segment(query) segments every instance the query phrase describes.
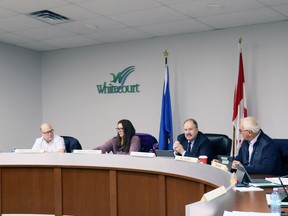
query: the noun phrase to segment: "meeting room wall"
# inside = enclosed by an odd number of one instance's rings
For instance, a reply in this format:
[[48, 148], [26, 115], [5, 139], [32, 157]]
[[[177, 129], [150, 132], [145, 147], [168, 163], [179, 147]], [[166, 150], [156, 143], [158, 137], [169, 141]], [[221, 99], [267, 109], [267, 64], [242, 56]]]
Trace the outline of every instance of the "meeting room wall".
[[36, 136], [39, 136], [39, 125], [42, 120], [42, 104], [41, 81], [40, 65], [41, 63], [39, 52], [26, 49], [3, 43], [0, 43], [0, 102], [1, 100], [0, 117], [1, 121], [0, 126], [0, 151], [4, 152], [11, 151], [13, 146], [19, 148], [31, 148], [35, 140]]
[[[198, 120], [200, 130], [204, 132], [217, 133], [223, 133], [232, 138], [232, 117], [233, 95], [238, 73], [239, 63], [238, 40], [241, 35], [243, 39], [243, 53], [248, 113], [258, 119], [264, 131], [274, 138], [287, 138], [286, 125], [288, 119], [287, 82], [288, 78], [287, 49], [288, 22], [283, 22], [274, 23], [180, 35], [163, 37], [111, 44], [44, 52], [42, 56], [42, 81], [43, 121], [50, 121], [58, 133], [77, 137], [85, 149], [90, 149], [101, 144], [114, 135], [117, 121], [124, 118], [130, 119], [136, 128], [137, 132], [149, 133], [158, 138], [159, 131], [162, 90], [164, 78], [164, 62], [163, 51], [167, 49], [169, 53], [168, 62], [170, 69], [170, 91], [173, 111], [174, 139], [182, 130], [183, 121], [187, 118], [192, 117]], [[140, 93], [99, 94], [97, 87], [105, 82], [111, 84], [112, 74], [116, 74], [129, 66], [135, 66], [135, 71], [127, 77], [125, 85], [139, 84]]]

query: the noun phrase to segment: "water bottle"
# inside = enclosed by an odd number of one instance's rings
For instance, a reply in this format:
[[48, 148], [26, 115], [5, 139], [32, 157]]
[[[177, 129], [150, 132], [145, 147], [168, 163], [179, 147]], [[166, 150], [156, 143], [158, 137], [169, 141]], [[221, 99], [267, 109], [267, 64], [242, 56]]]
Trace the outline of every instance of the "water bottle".
[[280, 216], [281, 214], [281, 200], [278, 192], [278, 188], [273, 188], [273, 191], [271, 195], [270, 196], [270, 212], [273, 213], [278, 213], [279, 215]]

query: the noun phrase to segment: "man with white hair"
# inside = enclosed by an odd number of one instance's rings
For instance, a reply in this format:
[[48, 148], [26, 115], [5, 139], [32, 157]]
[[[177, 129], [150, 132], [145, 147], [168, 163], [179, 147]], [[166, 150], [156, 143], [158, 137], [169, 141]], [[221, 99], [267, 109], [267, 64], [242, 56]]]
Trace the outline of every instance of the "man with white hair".
[[240, 120], [240, 128], [239, 130], [243, 138], [243, 140], [238, 154], [235, 159], [233, 163], [235, 165], [240, 163], [244, 166], [248, 173], [259, 173], [266, 174], [277, 175], [281, 174], [281, 164], [279, 151], [271, 138], [263, 132], [260, 128], [256, 119], [252, 117], [247, 117]]
[[50, 124], [48, 123], [42, 123], [40, 127], [40, 131], [41, 137], [36, 139], [36, 140], [32, 148], [32, 149], [36, 149], [38, 150], [42, 149], [46, 152], [54, 152], [63, 153], [65, 152], [65, 148], [64, 139], [58, 135], [54, 134], [54, 130]]

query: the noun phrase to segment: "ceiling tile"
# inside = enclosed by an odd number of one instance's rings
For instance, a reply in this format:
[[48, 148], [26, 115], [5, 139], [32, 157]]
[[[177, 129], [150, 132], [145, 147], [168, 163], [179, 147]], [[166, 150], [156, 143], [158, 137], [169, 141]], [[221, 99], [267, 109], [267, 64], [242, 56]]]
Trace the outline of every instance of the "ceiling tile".
[[18, 46], [19, 46], [30, 49], [40, 51], [46, 51], [60, 49], [60, 47], [56, 47], [52, 45], [46, 44], [40, 41], [35, 41], [35, 42], [19, 43]]
[[33, 41], [33, 39], [24, 37], [25, 36], [21, 36], [14, 33], [2, 33], [4, 34], [0, 34], [0, 41], [8, 43], [12, 43], [16, 44], [20, 43], [24, 43]]
[[[184, 19], [187, 19], [188, 17], [171, 9], [167, 7], [159, 7], [157, 8], [146, 9], [144, 10], [131, 12], [123, 14], [111, 16], [111, 18], [129, 26], [139, 26], [155, 24], [164, 22], [173, 21]], [[133, 17], [133, 19], [130, 18]]]
[[82, 8], [78, 6], [72, 5], [66, 5], [68, 6], [59, 7], [51, 9], [51, 11], [55, 12], [59, 14], [67, 17], [73, 20], [82, 20], [94, 18], [98, 16], [97, 14]]
[[109, 31], [99, 33], [89, 34], [85, 35], [88, 37], [90, 37], [96, 39], [96, 40], [104, 43], [108, 43], [126, 41], [131, 40], [142, 39], [147, 38], [152, 36], [136, 30], [132, 28], [127, 28], [125, 29], [124, 29]]
[[62, 38], [61, 38], [46, 40], [42, 42], [44, 42], [48, 44], [62, 48], [71, 48], [77, 46], [85, 46], [98, 44], [101, 43], [96, 41], [96, 40], [78, 35], [75, 36]]
[[281, 5], [272, 7], [273, 9], [277, 11], [286, 16], [287, 16], [287, 20], [288, 18], [288, 4], [284, 4], [286, 5]]
[[145, 26], [138, 27], [137, 29], [155, 36], [168, 35], [178, 34], [194, 32], [212, 30], [212, 28], [204, 24], [191, 19], [187, 19], [189, 20], [183, 20], [165, 23], [158, 24]]
[[108, 19], [104, 17], [98, 17], [94, 19], [84, 20], [86, 21], [70, 22], [66, 23], [57, 25], [57, 26], [67, 30], [79, 33], [99, 32], [104, 31], [118, 29], [128, 27], [124, 25], [116, 22], [110, 19]]
[[153, 0], [116, 0], [118, 1], [112, 0], [100, 0], [96, 1], [92, 1], [76, 4], [88, 10], [94, 11], [102, 15], [112, 15], [124, 13], [132, 11], [139, 10], [161, 6], [161, 4]]
[[265, 4], [266, 5], [272, 6], [275, 5], [287, 4], [287, 0], [257, 0], [260, 2]]
[[12, 16], [19, 15], [17, 13], [12, 11], [5, 8], [0, 8], [0, 18]]
[[224, 28], [228, 28], [234, 26], [241, 26], [248, 25], [252, 23], [254, 24], [258, 24], [268, 22], [279, 21], [285, 19], [285, 17], [268, 8], [264, 8], [260, 9], [250, 10], [247, 11], [228, 14], [219, 15], [215, 16], [210, 16], [198, 18], [197, 19], [207, 24], [219, 29]]
[[31, 29], [17, 32], [17, 34], [22, 35], [28, 38], [31, 38], [35, 40], [45, 40], [49, 39], [65, 37], [69, 36], [73, 36], [76, 34], [71, 32], [63, 30], [63, 29], [51, 25], [47, 27]]
[[64, 1], [64, 0], [22, 0], [1, 0], [0, 2], [0, 6], [20, 13], [28, 13], [40, 10], [53, 8], [69, 4], [69, 3]]
[[203, 0], [199, 1], [196, 1], [173, 5], [170, 7], [180, 12], [188, 15], [192, 17], [198, 17], [216, 15], [234, 12], [243, 10], [247, 10], [264, 7], [264, 5], [260, 3], [255, 0], [220, 0], [216, 1], [216, 3], [210, 0]]
[[14, 16], [0, 19], [0, 29], [4, 29], [11, 32], [21, 30], [35, 28], [45, 26], [49, 25], [45, 23], [32, 18], [28, 17], [24, 15], [16, 15], [18, 16]]

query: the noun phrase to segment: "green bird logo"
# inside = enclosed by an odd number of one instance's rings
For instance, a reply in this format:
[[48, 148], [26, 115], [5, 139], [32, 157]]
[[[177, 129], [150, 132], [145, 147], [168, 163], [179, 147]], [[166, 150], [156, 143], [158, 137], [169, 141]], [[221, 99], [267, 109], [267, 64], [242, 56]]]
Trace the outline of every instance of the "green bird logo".
[[111, 74], [113, 78], [111, 82], [116, 83], [117, 83], [117, 80], [119, 84], [123, 85], [125, 83], [126, 79], [128, 76], [130, 74], [135, 71], [135, 66], [130, 66], [126, 68], [123, 71], [119, 72], [115, 75], [114, 73], [109, 73]]

